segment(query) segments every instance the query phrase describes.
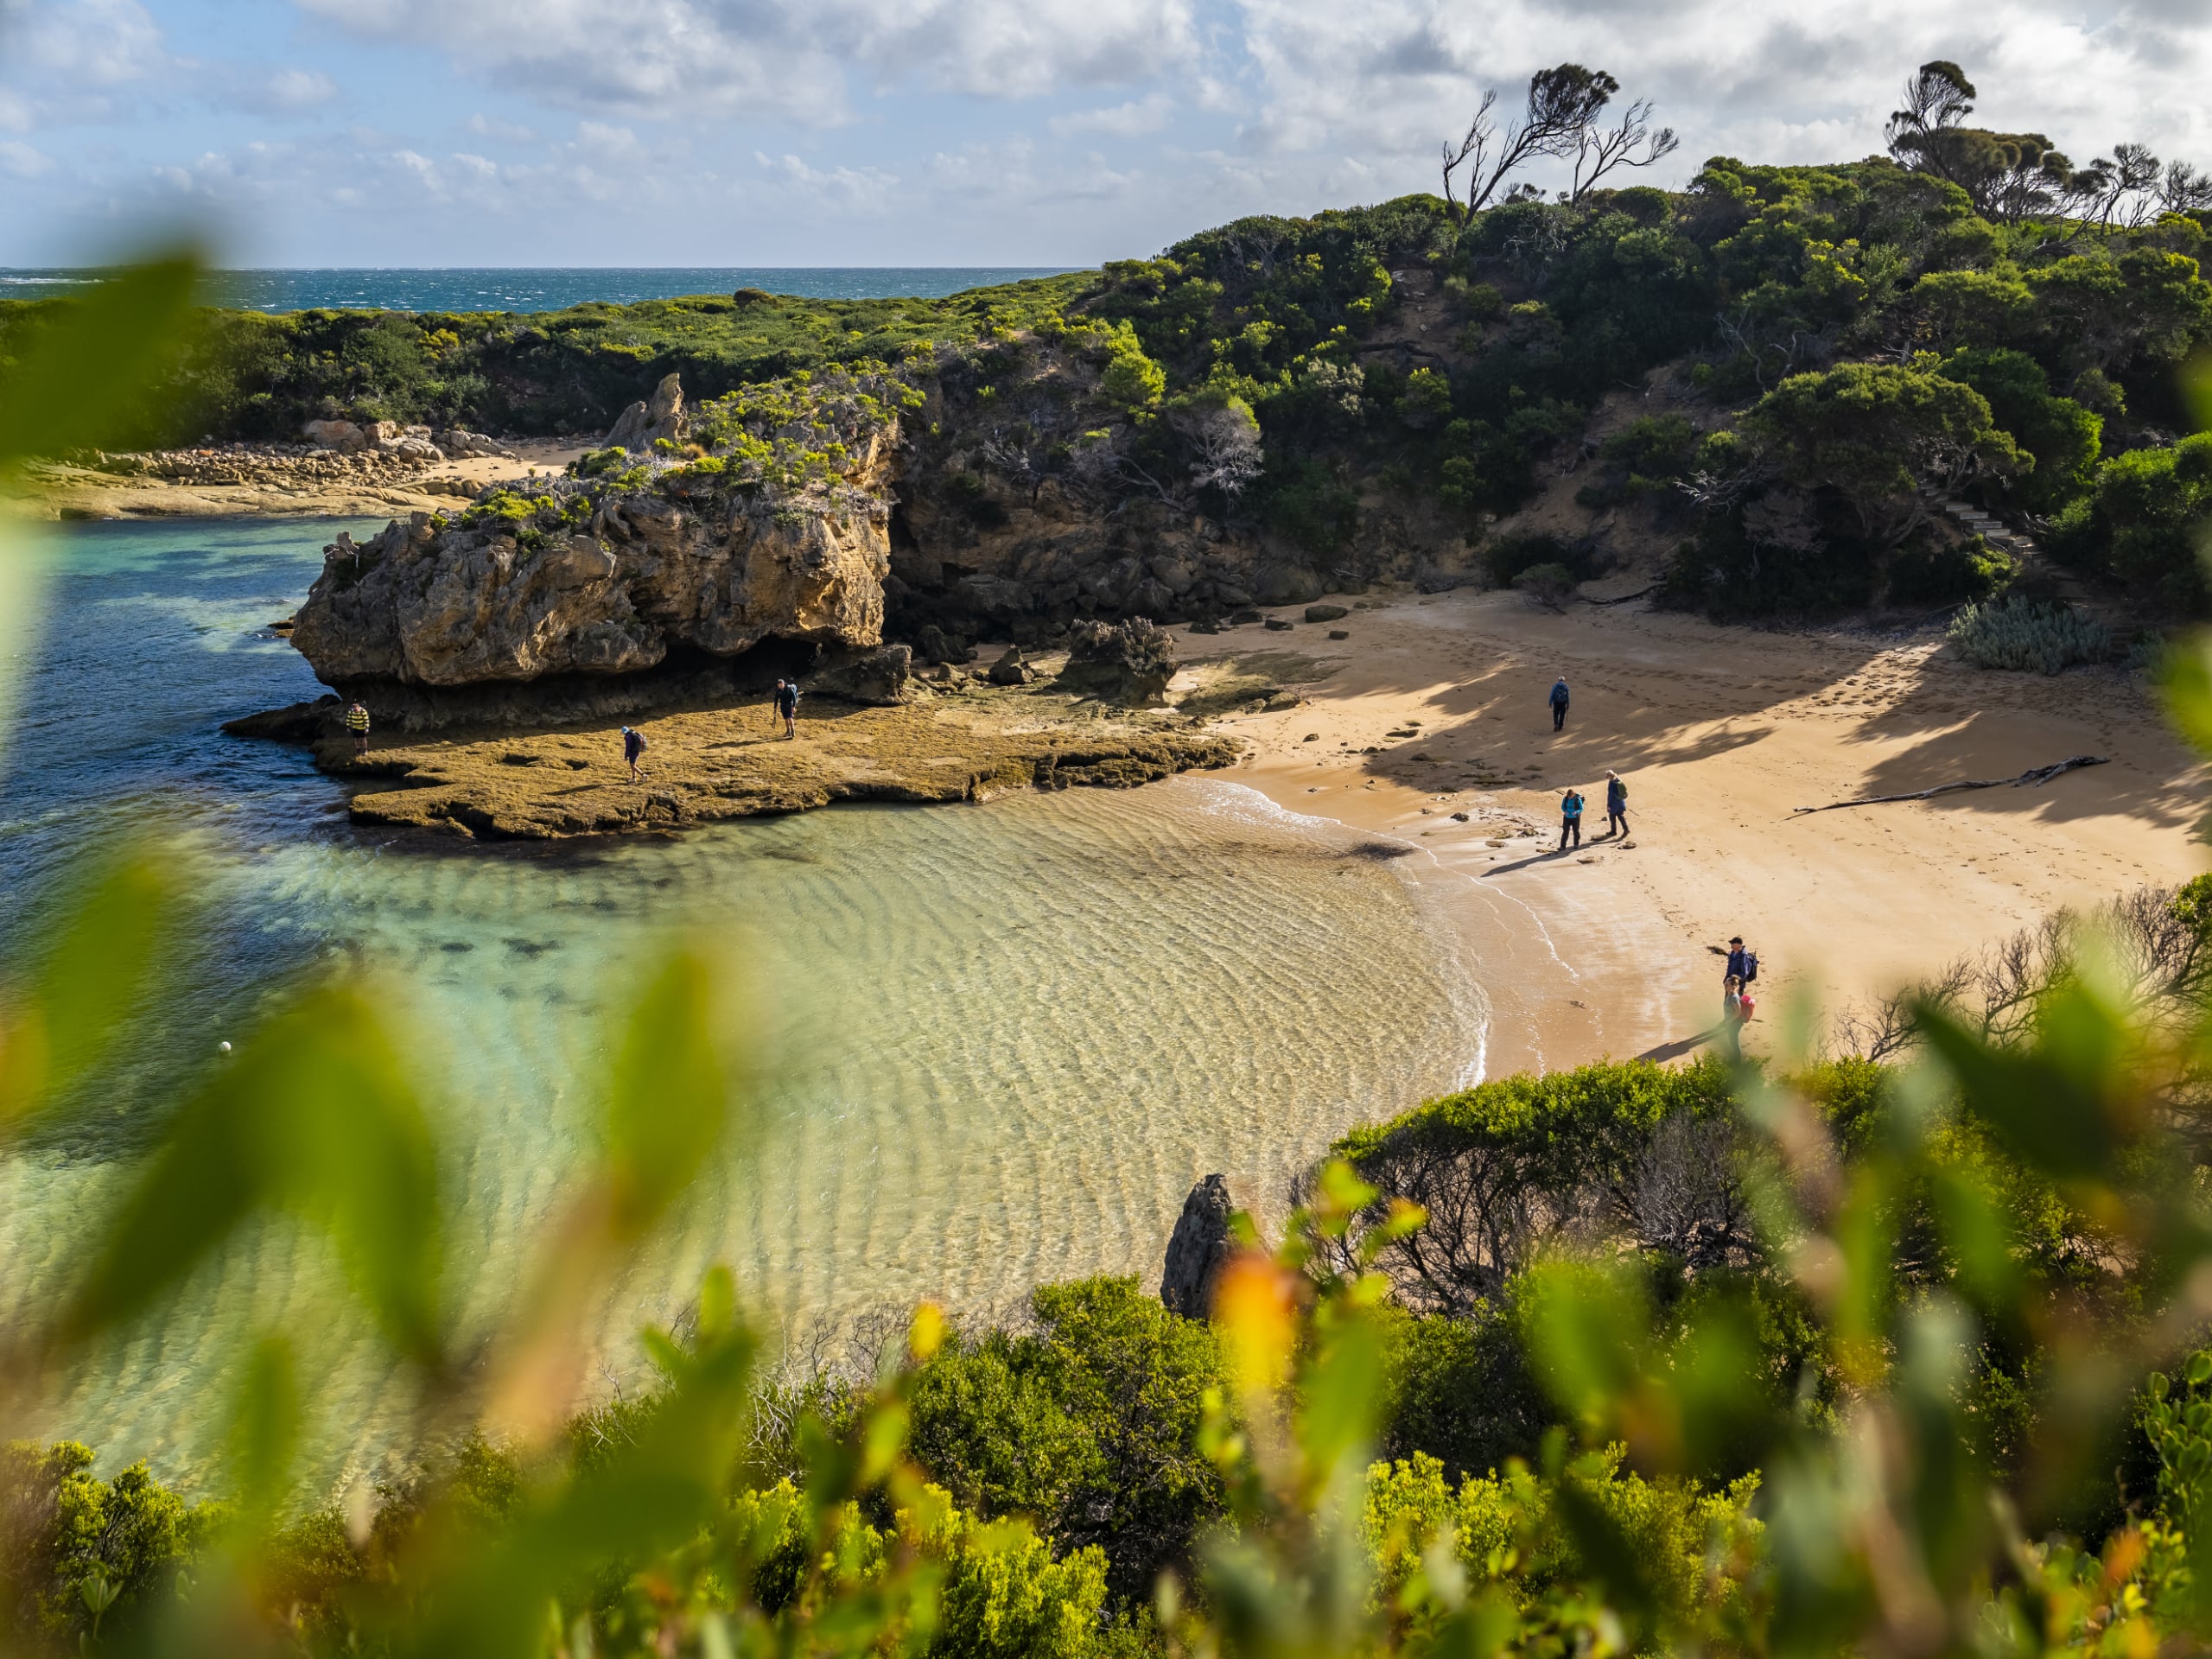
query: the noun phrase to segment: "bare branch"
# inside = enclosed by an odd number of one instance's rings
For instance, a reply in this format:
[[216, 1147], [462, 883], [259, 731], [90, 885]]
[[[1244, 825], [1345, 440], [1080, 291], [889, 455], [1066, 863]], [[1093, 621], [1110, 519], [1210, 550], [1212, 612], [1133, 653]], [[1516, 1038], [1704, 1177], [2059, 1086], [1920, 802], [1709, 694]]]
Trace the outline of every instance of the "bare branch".
[[1570, 203], [1579, 203], [1605, 175], [1623, 165], [1636, 169], [1651, 166], [1679, 149], [1679, 139], [1671, 128], [1661, 128], [1655, 135], [1649, 127], [1655, 107], [1649, 99], [1639, 99], [1630, 105], [1616, 124], [1607, 129], [1587, 125], [1579, 137]]

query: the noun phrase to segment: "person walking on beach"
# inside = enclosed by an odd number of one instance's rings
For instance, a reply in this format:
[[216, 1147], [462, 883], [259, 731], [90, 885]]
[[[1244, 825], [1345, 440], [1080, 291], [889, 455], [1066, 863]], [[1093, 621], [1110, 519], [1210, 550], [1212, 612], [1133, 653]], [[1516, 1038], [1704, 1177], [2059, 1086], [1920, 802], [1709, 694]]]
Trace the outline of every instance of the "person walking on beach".
[[344, 712], [344, 723], [353, 739], [354, 759], [365, 758], [368, 751], [371, 716], [364, 705], [357, 700], [349, 703]]
[[1569, 788], [1561, 802], [1562, 823], [1559, 851], [1566, 850], [1572, 836], [1573, 845], [1579, 849], [1580, 842], [1580, 822], [1585, 804], [1584, 798], [1578, 791]]
[[1741, 1058], [1740, 1036], [1744, 1016], [1741, 982], [1735, 975], [1724, 976], [1723, 1013], [1719, 1033], [1732, 1058]]
[[642, 733], [626, 725], [620, 728], [623, 742], [624, 757], [629, 769], [631, 781], [634, 783], [642, 781], [639, 760], [649, 744]]
[[1563, 728], [1569, 705], [1569, 690], [1566, 680], [1562, 675], [1555, 682], [1549, 693], [1549, 701], [1555, 733]]
[[1617, 772], [1607, 771], [1606, 801], [1609, 836], [1625, 837], [1628, 832], [1628, 824], [1625, 814], [1627, 794], [1626, 785]]
[[773, 712], [784, 721], [785, 740], [789, 741], [796, 738], [795, 720], [800, 693], [796, 680], [789, 681], [779, 678], [773, 696]]

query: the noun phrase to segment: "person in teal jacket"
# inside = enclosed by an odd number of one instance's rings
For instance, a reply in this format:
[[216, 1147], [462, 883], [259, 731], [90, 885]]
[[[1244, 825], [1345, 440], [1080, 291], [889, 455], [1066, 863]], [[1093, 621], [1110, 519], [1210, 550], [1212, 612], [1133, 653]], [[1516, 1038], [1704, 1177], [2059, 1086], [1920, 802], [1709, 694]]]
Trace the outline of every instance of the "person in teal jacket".
[[1562, 825], [1559, 851], [1566, 850], [1572, 837], [1573, 845], [1579, 848], [1580, 842], [1580, 823], [1585, 804], [1584, 798], [1578, 791], [1570, 788], [1564, 796], [1561, 804]]

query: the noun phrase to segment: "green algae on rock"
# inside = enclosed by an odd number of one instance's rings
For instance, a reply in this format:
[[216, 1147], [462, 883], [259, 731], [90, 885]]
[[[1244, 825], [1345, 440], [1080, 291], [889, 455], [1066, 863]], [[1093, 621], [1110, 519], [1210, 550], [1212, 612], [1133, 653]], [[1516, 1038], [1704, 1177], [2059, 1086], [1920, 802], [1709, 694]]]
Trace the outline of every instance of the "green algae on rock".
[[967, 681], [933, 685], [912, 702], [887, 708], [810, 702], [801, 715], [798, 741], [785, 741], [766, 700], [664, 712], [639, 724], [648, 739], [641, 783], [631, 783], [613, 723], [524, 733], [493, 728], [463, 728], [376, 750], [359, 762], [343, 736], [319, 737], [313, 745], [319, 766], [361, 784], [348, 809], [355, 823], [441, 830], [480, 839], [541, 840], [675, 830], [720, 820], [791, 813], [847, 800], [929, 804], [977, 801], [1027, 788], [1130, 787], [1190, 770], [1229, 766], [1242, 752], [1236, 741], [1174, 727], [1159, 715], [1116, 713], [1044, 687], [1001, 689]]

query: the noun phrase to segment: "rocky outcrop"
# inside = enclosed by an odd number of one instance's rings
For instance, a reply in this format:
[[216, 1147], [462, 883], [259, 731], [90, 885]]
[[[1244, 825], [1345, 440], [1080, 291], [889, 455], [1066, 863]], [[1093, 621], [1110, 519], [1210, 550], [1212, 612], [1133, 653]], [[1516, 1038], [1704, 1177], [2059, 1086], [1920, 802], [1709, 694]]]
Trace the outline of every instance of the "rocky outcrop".
[[1110, 702], [1135, 707], [1154, 706], [1165, 702], [1165, 692], [1178, 667], [1172, 636], [1158, 624], [1144, 618], [1135, 618], [1115, 625], [1088, 620], [1077, 621], [1071, 628], [1069, 658], [1057, 681], [1060, 688]]
[[660, 438], [681, 442], [686, 433], [687, 416], [679, 376], [671, 372], [662, 379], [650, 400], [633, 403], [625, 409], [606, 436], [604, 447], [649, 453]]
[[1205, 1175], [1188, 1193], [1166, 1249], [1160, 1297], [1167, 1310], [1188, 1319], [1203, 1319], [1210, 1317], [1215, 1288], [1221, 1272], [1236, 1250], [1230, 1222], [1235, 1209], [1224, 1174]]
[[732, 658], [772, 639], [865, 649], [880, 645], [887, 546], [882, 518], [846, 504], [776, 502], [714, 496], [697, 505], [645, 493], [602, 499], [583, 527], [542, 528], [539, 521], [563, 512], [557, 494], [528, 520], [447, 526], [420, 512], [362, 544], [342, 534], [326, 551], [325, 569], [299, 612], [291, 640], [326, 683], [345, 689], [368, 681], [425, 687], [456, 687], [570, 675], [621, 677], [655, 668], [677, 650]]

